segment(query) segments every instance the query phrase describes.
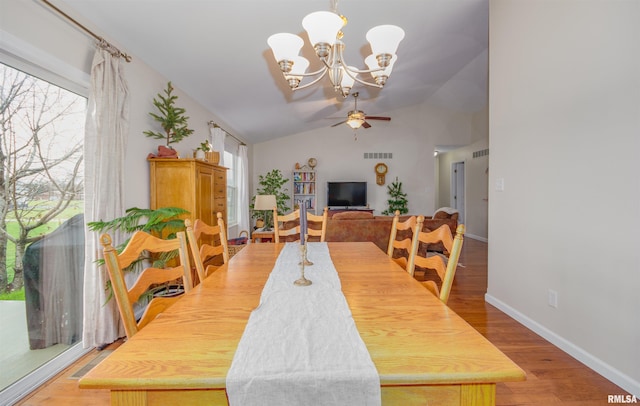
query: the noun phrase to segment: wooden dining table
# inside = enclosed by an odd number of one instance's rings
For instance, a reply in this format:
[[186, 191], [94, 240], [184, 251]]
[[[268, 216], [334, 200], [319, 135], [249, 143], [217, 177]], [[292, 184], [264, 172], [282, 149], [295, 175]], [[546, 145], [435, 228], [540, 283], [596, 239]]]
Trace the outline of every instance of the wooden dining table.
[[[524, 371], [393, 261], [372, 242], [328, 242], [328, 246], [332, 261], [338, 273], [343, 292], [360, 335], [379, 374], [382, 405], [495, 405], [495, 386], [497, 382], [525, 380]], [[112, 405], [227, 405], [225, 380], [249, 317], [258, 304], [263, 287], [284, 244], [249, 244], [226, 264], [216, 271], [80, 379], [80, 388], [110, 389]]]

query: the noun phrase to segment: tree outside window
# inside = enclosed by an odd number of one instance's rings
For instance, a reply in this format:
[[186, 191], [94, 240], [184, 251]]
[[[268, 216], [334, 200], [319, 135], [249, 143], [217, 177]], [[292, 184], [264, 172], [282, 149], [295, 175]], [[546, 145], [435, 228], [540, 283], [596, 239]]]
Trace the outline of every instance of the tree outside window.
[[57, 227], [61, 222], [83, 211], [83, 147], [86, 98], [0, 63], [0, 290], [0, 294], [21, 289], [23, 285], [23, 261], [26, 248]]

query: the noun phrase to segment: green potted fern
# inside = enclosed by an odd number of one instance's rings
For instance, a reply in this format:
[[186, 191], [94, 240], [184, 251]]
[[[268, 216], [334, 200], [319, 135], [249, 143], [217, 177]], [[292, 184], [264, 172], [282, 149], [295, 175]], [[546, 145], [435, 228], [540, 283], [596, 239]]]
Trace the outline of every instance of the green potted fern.
[[[88, 230], [100, 233], [119, 231], [131, 236], [135, 231], [143, 231], [169, 239], [176, 238], [176, 232], [185, 230], [184, 218], [189, 212], [181, 208], [173, 207], [166, 207], [155, 209], [142, 209], [135, 207], [126, 210], [124, 216], [105, 221], [101, 220], [87, 223]], [[179, 252], [175, 251], [158, 256], [142, 255], [125, 270], [130, 272], [140, 270], [144, 261], [152, 262], [152, 267], [165, 268], [169, 262], [178, 256]], [[128, 244], [130, 237], [114, 248], [119, 254]], [[156, 294], [162, 289], [176, 291], [175, 287], [160, 287], [148, 292], [149, 295]], [[96, 263], [103, 265], [104, 259], [97, 259]], [[111, 284], [107, 281], [107, 288], [111, 293]]]

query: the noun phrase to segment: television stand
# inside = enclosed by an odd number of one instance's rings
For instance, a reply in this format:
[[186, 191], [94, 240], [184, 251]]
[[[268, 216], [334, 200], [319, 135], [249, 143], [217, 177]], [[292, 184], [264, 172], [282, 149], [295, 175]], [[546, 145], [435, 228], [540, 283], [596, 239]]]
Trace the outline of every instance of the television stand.
[[367, 212], [373, 214], [374, 210], [369, 208], [363, 207], [329, 207], [328, 212], [328, 218], [330, 218], [335, 214], [343, 212]]

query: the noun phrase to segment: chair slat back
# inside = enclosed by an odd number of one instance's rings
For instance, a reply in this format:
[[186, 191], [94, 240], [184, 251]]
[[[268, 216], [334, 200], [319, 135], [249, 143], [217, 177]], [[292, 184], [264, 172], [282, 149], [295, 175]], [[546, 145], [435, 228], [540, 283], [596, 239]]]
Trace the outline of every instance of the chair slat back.
[[[279, 215], [276, 208], [274, 206], [273, 212], [274, 234], [274, 243], [280, 243], [280, 237], [286, 237], [300, 233], [299, 223], [300, 215], [300, 210], [298, 209], [284, 215]], [[298, 220], [298, 226], [292, 226], [289, 228], [284, 228], [291, 222]]]
[[319, 237], [319, 242], [325, 242], [326, 238], [326, 231], [328, 219], [328, 207], [325, 207], [322, 214], [318, 215], [311, 213], [307, 212], [307, 219], [308, 225], [317, 224], [315, 225], [320, 225], [320, 228], [316, 228], [308, 227], [307, 232], [309, 236]]
[[[226, 264], [229, 260], [228, 243], [226, 232], [226, 227], [221, 213], [217, 212], [217, 223], [214, 227], [197, 218], [192, 225], [189, 219], [185, 219], [186, 232], [189, 242], [189, 246], [192, 258], [195, 266], [199, 281], [202, 282], [204, 279], [218, 268], [218, 266], [212, 265], [207, 265], [206, 269], [204, 264], [216, 257], [221, 258], [222, 264]], [[202, 241], [204, 236], [211, 237], [213, 241], [219, 240], [220, 243], [212, 245]]]
[[[178, 232], [175, 240], [165, 240], [142, 231], [136, 231], [122, 252], [118, 254], [112, 243], [112, 237], [108, 234], [102, 234], [100, 239], [104, 249], [104, 257], [112, 288], [127, 336], [130, 338], [181, 297], [177, 296], [169, 298], [165, 297], [154, 297], [149, 303], [140, 319], [136, 320], [133, 304], [139, 300], [140, 296], [152, 287], [170, 283], [181, 279], [185, 291], [188, 292], [192, 287], [190, 272], [190, 266], [185, 232]], [[173, 268], [164, 269], [149, 267], [142, 271], [132, 286], [128, 289], [124, 276], [124, 270], [136, 260], [146, 251], [153, 253], [166, 253], [178, 249], [179, 257], [179, 264]]]
[[405, 250], [409, 254], [411, 250], [412, 236], [407, 233], [402, 233], [406, 236], [399, 240], [398, 237], [398, 231], [402, 232], [413, 231], [417, 220], [416, 216], [411, 216], [403, 222], [399, 221], [400, 213], [396, 209], [392, 223], [389, 240], [387, 254], [391, 258], [401, 266], [406, 269], [407, 260], [404, 256], [400, 257], [395, 257], [395, 250]]
[[[297, 209], [285, 215], [278, 215], [277, 211], [274, 207], [273, 213], [274, 225], [274, 242], [279, 243], [282, 236], [283, 238], [297, 235], [295, 241], [299, 241], [300, 237], [300, 209]], [[308, 236], [319, 237], [319, 241], [324, 242], [326, 239], [326, 230], [328, 219], [328, 208], [325, 207], [322, 215], [316, 215], [307, 211], [307, 232]], [[295, 225], [291, 224], [296, 221]], [[283, 228], [287, 226], [290, 228]]]
[[[432, 231], [422, 231], [424, 216], [419, 216], [414, 229], [411, 250], [406, 269], [413, 277], [416, 265], [423, 268], [434, 269], [441, 280], [441, 284], [440, 289], [434, 281], [426, 281], [422, 283], [433, 293], [440, 298], [443, 303], [447, 303], [456, 271], [464, 237], [465, 228], [463, 224], [458, 225], [455, 238], [452, 237], [450, 229], [448, 225], [443, 225]], [[427, 251], [421, 252], [419, 249], [420, 243], [429, 244], [437, 243], [441, 242], [449, 254], [448, 258], [442, 254], [432, 253]]]

